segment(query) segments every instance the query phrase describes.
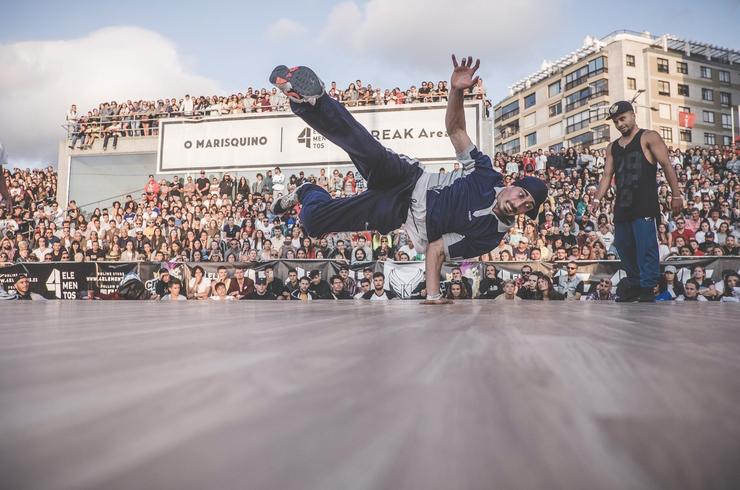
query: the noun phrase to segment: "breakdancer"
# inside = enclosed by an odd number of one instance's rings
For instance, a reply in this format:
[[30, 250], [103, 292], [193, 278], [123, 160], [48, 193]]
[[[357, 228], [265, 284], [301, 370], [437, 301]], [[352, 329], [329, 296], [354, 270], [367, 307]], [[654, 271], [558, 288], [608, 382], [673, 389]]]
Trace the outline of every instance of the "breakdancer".
[[424, 171], [418, 160], [398, 154], [383, 146], [339, 103], [326, 94], [323, 83], [310, 68], [303, 66], [289, 68], [283, 65], [277, 66], [270, 76], [270, 82], [289, 97], [292, 111], [327, 139], [347, 152], [359, 172], [367, 182], [367, 190], [356, 196], [333, 200], [327, 191], [315, 184], [303, 184], [293, 192], [274, 201], [272, 209], [274, 214], [281, 215], [301, 203], [300, 219], [307, 233], [314, 238], [332, 232], [371, 230], [387, 233], [403, 225], [416, 248], [425, 252], [427, 296], [423, 304], [446, 304], [452, 301], [442, 297], [440, 290], [441, 267], [444, 261], [477, 257], [490, 251], [508, 231], [516, 215], [523, 213], [534, 219], [547, 195], [547, 187], [539, 178], [526, 177], [505, 188], [502, 175], [493, 169], [491, 159], [477, 149], [466, 132], [463, 99], [464, 91], [475, 85], [478, 79], [475, 74], [481, 62], [468, 57], [459, 62], [452, 55], [453, 68], [445, 120], [447, 133], [463, 168], [458, 172], [440, 175]]

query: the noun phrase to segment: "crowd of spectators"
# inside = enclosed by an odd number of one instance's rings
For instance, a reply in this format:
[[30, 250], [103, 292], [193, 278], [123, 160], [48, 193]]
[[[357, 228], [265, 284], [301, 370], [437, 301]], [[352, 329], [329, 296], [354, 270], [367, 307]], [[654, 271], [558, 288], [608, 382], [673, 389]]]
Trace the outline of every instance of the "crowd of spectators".
[[[250, 182], [245, 178], [234, 179], [228, 173], [218, 177], [202, 171], [195, 176], [156, 179], [151, 175], [140, 193], [85, 214], [73, 200], [65, 207], [55, 202], [57, 176], [53, 169], [3, 171], [15, 206], [0, 216], [0, 262], [119, 261], [257, 262], [278, 259], [330, 259], [349, 264], [375, 260], [409, 261], [423, 259], [402, 228], [384, 236], [376, 232], [336, 233], [315, 239], [305, 236], [298, 217], [298, 209], [284, 218], [270, 215], [271, 200], [308, 180], [326, 188], [335, 197], [344, 197], [365, 191], [365, 182], [359, 174], [334, 170], [329, 176], [322, 168], [316, 174], [302, 171], [289, 175], [276, 166]], [[505, 186], [521, 175], [536, 175], [547, 181], [551, 192], [536, 221], [519, 215], [504, 239], [479, 259], [485, 261], [558, 261], [615, 259], [611, 194], [604, 199], [597, 215], [589, 212], [590, 203], [604, 165], [604, 152], [585, 148], [495, 155], [494, 166], [505, 175]], [[670, 192], [659, 168], [658, 173], [661, 219], [658, 231], [661, 261], [679, 256], [738, 255], [740, 204], [739, 160], [729, 147], [696, 147], [684, 152], [672, 148], [670, 154], [685, 201], [684, 211], [676, 217], [669, 213]], [[562, 294], [557, 278], [539, 277], [536, 285], [552, 300]], [[684, 287], [670, 287], [677, 297], [693, 294]], [[696, 289], [703, 298], [709, 285], [700, 283]], [[450, 294], [465, 294], [466, 287], [453, 287]], [[215, 296], [216, 290], [200, 291], [201, 298]], [[188, 284], [181, 293], [193, 298]], [[517, 294], [527, 287], [515, 284]]]
[[[66, 116], [69, 149], [91, 149], [96, 140], [102, 140], [102, 149], [107, 151], [109, 142], [116, 148], [119, 137], [153, 136], [158, 134], [158, 119], [177, 117], [198, 118], [217, 117], [259, 112], [288, 111], [288, 98], [276, 89], [254, 89], [250, 86], [246, 92], [224, 96], [192, 96], [187, 94], [182, 98], [173, 97], [156, 100], [144, 100], [120, 102], [114, 101], [100, 103], [97, 108], [79, 113], [76, 105], [71, 106]], [[344, 90], [338, 89], [334, 81], [326, 88], [329, 96], [350, 107], [442, 102], [447, 100], [448, 89], [446, 81], [439, 81], [436, 85], [430, 81], [420, 83], [418, 88], [414, 85], [403, 91], [398, 87], [391, 89], [373, 88], [372, 84], [365, 84], [358, 79]], [[486, 95], [483, 80], [479, 79], [478, 84], [469, 90], [465, 98], [483, 100], [487, 111], [492, 106]]]

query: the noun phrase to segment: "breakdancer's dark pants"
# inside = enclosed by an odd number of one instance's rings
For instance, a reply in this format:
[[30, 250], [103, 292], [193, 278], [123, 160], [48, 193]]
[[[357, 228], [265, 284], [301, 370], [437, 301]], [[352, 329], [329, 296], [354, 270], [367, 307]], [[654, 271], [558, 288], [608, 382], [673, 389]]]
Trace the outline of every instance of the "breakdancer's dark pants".
[[327, 191], [316, 185], [310, 184], [300, 187], [298, 196], [302, 206], [300, 217], [307, 234], [314, 237], [331, 232], [343, 232], [367, 230], [377, 230], [382, 233], [387, 233], [400, 227], [406, 219], [414, 186], [423, 172], [418, 161], [396, 153], [384, 147], [337, 101], [325, 94], [317, 100], [316, 105], [292, 103], [290, 108], [312, 128], [345, 151], [367, 183], [367, 190], [357, 196], [333, 199]]

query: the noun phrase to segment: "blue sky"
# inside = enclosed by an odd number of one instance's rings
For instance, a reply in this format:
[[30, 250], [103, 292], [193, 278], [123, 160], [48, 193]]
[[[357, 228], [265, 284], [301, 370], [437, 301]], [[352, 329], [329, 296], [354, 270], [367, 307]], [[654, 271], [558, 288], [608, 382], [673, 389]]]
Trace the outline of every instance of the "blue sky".
[[122, 4], [74, 0], [67, 2], [37, 1], [13, 2], [3, 7], [3, 28], [0, 35], [0, 105], [7, 107], [15, 101], [26, 100], [38, 91], [49, 114], [26, 121], [48, 127], [32, 140], [18, 132], [18, 120], [9, 121], [6, 109], [0, 121], [0, 138], [17, 161], [30, 164], [53, 158], [64, 108], [75, 101], [83, 108], [101, 99], [180, 96], [182, 91], [198, 93], [243, 91], [247, 86], [263, 87], [271, 68], [279, 63], [312, 65], [327, 81], [336, 80], [341, 87], [357, 78], [381, 87], [405, 87], [423, 80], [440, 80], [449, 77], [449, 52], [481, 56], [481, 75], [494, 102], [506, 95], [508, 85], [538, 69], [542, 61], [556, 59], [579, 47], [586, 35], [601, 37], [616, 29], [667, 33], [738, 49], [740, 45], [736, 22], [740, 17], [740, 1], [730, 0], [655, 2], [630, 0], [606, 3], [571, 0], [527, 0], [505, 1], [477, 0], [379, 0], [348, 2], [321, 0], [270, 2], [209, 1], [196, 3], [128, 0]]

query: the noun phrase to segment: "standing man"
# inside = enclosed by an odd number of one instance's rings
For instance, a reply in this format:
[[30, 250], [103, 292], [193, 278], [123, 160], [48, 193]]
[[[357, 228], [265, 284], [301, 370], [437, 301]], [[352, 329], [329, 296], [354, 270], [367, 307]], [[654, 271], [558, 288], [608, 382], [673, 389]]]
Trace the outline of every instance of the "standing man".
[[616, 300], [620, 302], [651, 302], [655, 300], [653, 291], [658, 282], [660, 275], [656, 222], [659, 216], [659, 209], [656, 176], [658, 162], [662, 168], [672, 192], [671, 209], [674, 216], [678, 216], [683, 207], [683, 200], [681, 196], [676, 175], [671, 164], [667, 147], [657, 131], [638, 129], [632, 104], [621, 100], [610, 107], [607, 119], [612, 121], [622, 136], [608, 146], [604, 172], [596, 195], [592, 203], [592, 214], [598, 211], [601, 200], [609, 189], [612, 177], [616, 176], [616, 196], [614, 206], [615, 238], [614, 243], [626, 274], [626, 291]]
[[367, 184], [367, 191], [353, 197], [334, 199], [324, 188], [311, 184], [302, 185], [292, 193], [275, 200], [272, 208], [273, 214], [281, 215], [301, 203], [301, 220], [308, 234], [315, 237], [326, 233], [371, 230], [386, 234], [404, 224], [411, 241], [425, 254], [427, 295], [425, 304], [442, 304], [451, 303], [440, 292], [441, 267], [444, 261], [476, 257], [488, 252], [508, 231], [516, 215], [525, 214], [535, 220], [540, 206], [548, 195], [544, 181], [534, 177], [525, 177], [506, 188], [503, 176], [494, 169], [490, 158], [478, 150], [466, 132], [463, 93], [477, 84], [479, 62], [470, 57], [459, 63], [453, 55], [453, 66], [445, 122], [448, 135], [464, 171], [448, 179], [424, 171], [418, 160], [397, 154], [381, 145], [342, 105], [325, 93], [323, 83], [311, 69], [303, 66], [289, 68], [281, 64], [273, 70], [269, 80], [291, 99], [291, 109], [310, 126], [329, 140], [347, 152]]

